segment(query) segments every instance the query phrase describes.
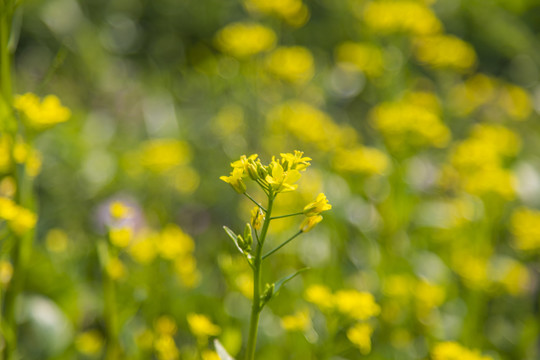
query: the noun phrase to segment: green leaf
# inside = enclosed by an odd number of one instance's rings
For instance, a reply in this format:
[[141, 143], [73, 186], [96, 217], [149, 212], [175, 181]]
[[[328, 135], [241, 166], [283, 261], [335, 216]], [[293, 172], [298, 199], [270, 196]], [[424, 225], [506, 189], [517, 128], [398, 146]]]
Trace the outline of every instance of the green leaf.
[[226, 226], [223, 226], [224, 230], [234, 243], [237, 248], [240, 252], [240, 253], [244, 254], [244, 252], [240, 246], [238, 242], [238, 235], [235, 234], [231, 229]]
[[221, 360], [234, 360], [234, 358], [230, 355], [228, 353], [221, 343], [220, 343], [218, 339], [214, 339], [214, 346], [217, 353]]
[[274, 295], [277, 294], [281, 287], [285, 285], [288, 282], [301, 273], [307, 270], [309, 270], [309, 267], [307, 267], [299, 270], [292, 274], [282, 278], [275, 283], [274, 290]]

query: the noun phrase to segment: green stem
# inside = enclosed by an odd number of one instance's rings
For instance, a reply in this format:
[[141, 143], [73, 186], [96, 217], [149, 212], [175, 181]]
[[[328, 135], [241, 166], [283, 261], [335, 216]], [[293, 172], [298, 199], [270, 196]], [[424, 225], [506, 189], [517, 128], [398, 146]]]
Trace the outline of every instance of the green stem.
[[249, 199], [262, 210], [266, 213], [267, 213], [267, 209], [266, 209], [250, 196], [249, 194], [245, 193], [243, 194]]
[[262, 276], [261, 272], [262, 258], [262, 251], [271, 219], [271, 214], [274, 198], [273, 194], [269, 194], [268, 199], [268, 206], [266, 211], [266, 215], [260, 235], [260, 242], [257, 246], [253, 264], [253, 296], [249, 332], [245, 360], [254, 360], [255, 356], [256, 343], [259, 319], [262, 308], [260, 300], [261, 280]]
[[263, 260], [277, 251], [287, 244], [302, 233], [302, 231], [300, 230], [294, 235], [282, 243], [272, 250], [267, 253], [263, 256], [262, 257]]
[[108, 342], [105, 359], [110, 360], [117, 359], [120, 354], [119, 352], [118, 331], [118, 321], [116, 307], [116, 299], [115, 282], [109, 275], [107, 271], [107, 265], [110, 259], [108, 244], [104, 241], [100, 241], [98, 244], [98, 254], [102, 270], [103, 282], [104, 312], [104, 317], [107, 333]]
[[302, 212], [296, 212], [298, 213], [294, 213], [285, 215], [275, 216], [270, 219], [273, 220], [278, 219], [285, 218], [294, 216], [303, 215], [305, 214]]

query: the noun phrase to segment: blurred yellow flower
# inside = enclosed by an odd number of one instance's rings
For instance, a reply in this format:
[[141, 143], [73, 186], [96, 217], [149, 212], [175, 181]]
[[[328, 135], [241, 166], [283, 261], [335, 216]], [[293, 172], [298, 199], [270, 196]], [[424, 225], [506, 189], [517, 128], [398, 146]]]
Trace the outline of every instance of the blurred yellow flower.
[[187, 316], [188, 325], [191, 331], [197, 338], [206, 338], [210, 336], [214, 336], [218, 335], [221, 331], [220, 327], [212, 323], [208, 317], [202, 314], [190, 313]]
[[191, 150], [188, 144], [182, 141], [171, 139], [154, 139], [143, 142], [139, 152], [139, 161], [142, 166], [153, 172], [160, 174], [168, 171], [180, 165], [183, 165], [190, 161], [191, 157]]
[[14, 100], [14, 107], [22, 113], [25, 123], [30, 127], [36, 130], [42, 130], [59, 123], [67, 121], [71, 116], [71, 111], [67, 108], [61, 105], [60, 100], [54, 95], [47, 95], [41, 102], [37, 95], [31, 93], [27, 93], [23, 95], [17, 95]]
[[115, 219], [122, 219], [130, 215], [131, 213], [131, 208], [122, 202], [120, 201], [114, 201], [110, 203], [109, 208], [109, 212], [112, 218]]
[[154, 343], [154, 347], [157, 353], [158, 360], [178, 360], [180, 355], [177, 347], [172, 336], [168, 335], [162, 335], [158, 336]]
[[169, 316], [165, 315], [161, 316], [155, 321], [154, 326], [156, 332], [161, 335], [166, 335], [170, 336], [174, 335], [177, 331], [177, 326], [174, 320], [174, 319]]
[[133, 235], [133, 230], [129, 227], [121, 227], [119, 228], [111, 228], [109, 232], [109, 237], [111, 244], [119, 248], [123, 248], [127, 247], [130, 243], [132, 239]]
[[111, 258], [106, 265], [105, 269], [109, 277], [114, 280], [119, 280], [123, 278], [127, 275], [127, 270], [123, 263], [120, 259], [116, 258]]
[[266, 64], [269, 72], [284, 80], [297, 84], [303, 84], [309, 81], [314, 76], [314, 60], [310, 51], [304, 47], [296, 46], [291, 47], [279, 47], [272, 52], [266, 59]]
[[202, 360], [221, 360], [221, 359], [218, 354], [214, 351], [208, 349], [204, 349], [201, 354]]
[[383, 51], [375, 45], [368, 43], [364, 43], [344, 42], [337, 47], [335, 51], [335, 57], [338, 62], [352, 64], [356, 69], [361, 71], [369, 77], [376, 77], [382, 75], [385, 63], [384, 62]]
[[493, 358], [489, 356], [484, 356], [477, 350], [470, 350], [462, 346], [456, 342], [447, 341], [436, 344], [431, 351], [431, 353], [433, 360], [493, 360]]
[[29, 210], [25, 208], [21, 207], [17, 207], [16, 215], [9, 221], [9, 225], [12, 230], [19, 235], [23, 235], [30, 230], [34, 228], [37, 222], [37, 218], [36, 214]]
[[437, 112], [424, 106], [411, 103], [406, 98], [395, 102], [385, 102], [372, 109], [370, 116], [373, 124], [384, 136], [389, 146], [395, 150], [398, 150], [408, 146], [417, 147], [433, 146], [438, 147], [443, 147], [447, 145], [451, 137], [451, 133], [447, 126], [443, 123]]
[[514, 244], [519, 250], [530, 251], [535, 251], [540, 249], [540, 211], [524, 207], [521, 207], [513, 211], [510, 222], [510, 229], [514, 237]]
[[332, 163], [335, 169], [339, 171], [344, 171], [369, 175], [382, 174], [389, 168], [390, 161], [387, 155], [383, 152], [375, 148], [367, 147], [359, 145], [351, 148], [339, 148], [336, 152]]
[[10, 282], [12, 278], [14, 269], [13, 268], [12, 264], [8, 261], [4, 260], [0, 260], [0, 286], [4, 289], [7, 287]]
[[438, 33], [442, 30], [442, 25], [431, 9], [419, 2], [415, 1], [395, 1], [384, 0], [370, 2], [364, 7], [363, 18], [367, 26], [377, 33], [382, 33], [403, 32], [415, 35], [425, 35]]
[[357, 346], [362, 354], [365, 355], [369, 354], [371, 350], [371, 335], [373, 332], [372, 326], [366, 323], [357, 323], [347, 331], [347, 338], [356, 346]]
[[309, 17], [309, 9], [303, 4], [301, 0], [276, 0], [272, 1], [258, 0], [244, 0], [244, 3], [247, 9], [251, 11], [267, 14], [272, 14], [278, 16], [286, 21], [291, 26], [299, 27], [305, 24]]
[[100, 353], [104, 345], [104, 341], [103, 337], [99, 331], [95, 330], [91, 330], [82, 333], [77, 336], [75, 340], [75, 346], [78, 351], [83, 354], [89, 356], [96, 355]]
[[323, 285], [315, 284], [310, 286], [306, 289], [304, 297], [307, 301], [312, 303], [324, 311], [331, 309], [334, 305], [334, 297], [330, 289]]
[[381, 308], [375, 301], [373, 295], [367, 292], [362, 292], [355, 290], [341, 290], [336, 292], [334, 297], [337, 310], [343, 314], [357, 320], [366, 320], [371, 317], [379, 315]]
[[168, 224], [161, 233], [157, 246], [158, 253], [165, 259], [173, 260], [182, 255], [193, 252], [195, 246], [192, 238], [181, 229], [181, 228], [174, 224]]
[[311, 320], [309, 310], [305, 309], [297, 312], [295, 314], [282, 317], [280, 321], [282, 328], [288, 331], [304, 331], [308, 330], [311, 326]]
[[430, 36], [417, 38], [414, 43], [415, 47], [414, 53], [418, 60], [435, 68], [448, 68], [459, 71], [466, 71], [471, 69], [477, 61], [476, 54], [473, 47], [466, 42], [454, 36], [448, 35], [434, 35]]
[[129, 254], [134, 260], [143, 265], [148, 264], [153, 261], [156, 256], [157, 251], [157, 247], [160, 240], [160, 236], [156, 233], [149, 231], [145, 231], [134, 240], [128, 250]]
[[219, 31], [216, 36], [216, 41], [217, 45], [223, 52], [239, 58], [245, 58], [273, 48], [276, 41], [276, 36], [273, 30], [257, 23], [237, 22], [228, 25]]

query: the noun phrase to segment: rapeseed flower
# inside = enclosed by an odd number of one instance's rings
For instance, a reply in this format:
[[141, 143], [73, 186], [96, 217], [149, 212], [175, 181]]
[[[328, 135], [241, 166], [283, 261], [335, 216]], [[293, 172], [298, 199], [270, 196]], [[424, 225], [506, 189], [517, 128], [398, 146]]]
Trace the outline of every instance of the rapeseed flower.
[[436, 344], [431, 353], [433, 360], [492, 360], [493, 358], [489, 356], [485, 356], [481, 354], [478, 350], [470, 350], [462, 346], [456, 342], [449, 341]]
[[325, 195], [323, 193], [319, 193], [314, 202], [312, 202], [305, 206], [303, 210], [304, 214], [309, 217], [319, 215], [321, 212], [329, 210], [333, 207], [329, 204], [327, 199]]
[[373, 328], [370, 324], [366, 323], [358, 323], [354, 325], [354, 326], [347, 330], [347, 337], [352, 344], [359, 348], [360, 352], [364, 355], [370, 354], [371, 348], [371, 336], [373, 332]]
[[201, 339], [205, 339], [210, 336], [216, 336], [221, 332], [221, 328], [213, 323], [211, 321], [206, 315], [193, 313], [188, 313], [187, 318], [188, 324], [191, 331], [197, 338]]
[[22, 113], [24, 122], [31, 128], [35, 130], [42, 130], [63, 122], [68, 121], [71, 116], [71, 111], [60, 103], [60, 100], [54, 95], [48, 95], [40, 101], [40, 98], [36, 95], [32, 93], [27, 93], [23, 95], [17, 95], [14, 100], [14, 107]]
[[311, 326], [311, 320], [309, 310], [305, 309], [297, 312], [295, 314], [282, 317], [280, 321], [282, 328], [288, 331], [307, 331]]
[[437, 34], [439, 35], [435, 35], [417, 38], [414, 43], [415, 45], [415, 55], [419, 61], [435, 68], [449, 68], [458, 71], [464, 72], [470, 70], [476, 62], [477, 59], [476, 54], [472, 46], [466, 42], [454, 36]]
[[260, 24], [245, 22], [236, 22], [228, 25], [224, 28], [220, 30], [216, 36], [216, 44], [222, 51], [235, 57], [242, 58], [246, 58], [267, 50], [273, 48], [276, 41], [276, 36], [273, 30]]
[[357, 70], [361, 71], [369, 77], [377, 77], [383, 74], [385, 68], [385, 64], [382, 50], [373, 44], [367, 43], [344, 42], [337, 47], [335, 51], [335, 57], [338, 62], [350, 64], [354, 66]]
[[309, 50], [303, 47], [297, 46], [291, 47], [279, 47], [269, 54], [266, 60], [266, 66], [269, 72], [281, 79], [296, 84], [303, 84], [309, 81], [314, 76], [314, 61], [313, 56]]

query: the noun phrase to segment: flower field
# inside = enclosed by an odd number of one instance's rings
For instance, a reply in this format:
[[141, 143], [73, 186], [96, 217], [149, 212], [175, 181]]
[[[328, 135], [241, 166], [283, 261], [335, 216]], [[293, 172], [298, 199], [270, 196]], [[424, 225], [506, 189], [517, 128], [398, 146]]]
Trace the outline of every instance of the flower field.
[[168, 360], [353, 360], [538, 360], [540, 356], [540, 5], [537, 0], [223, 0], [0, 0], [0, 360], [143, 359]]

